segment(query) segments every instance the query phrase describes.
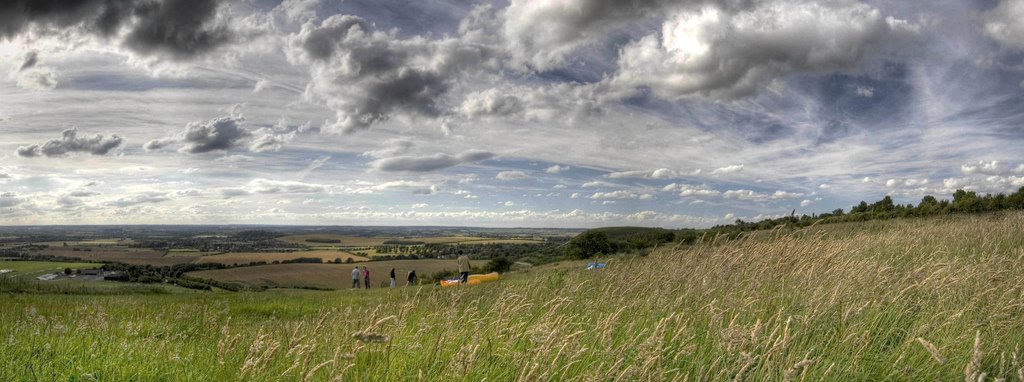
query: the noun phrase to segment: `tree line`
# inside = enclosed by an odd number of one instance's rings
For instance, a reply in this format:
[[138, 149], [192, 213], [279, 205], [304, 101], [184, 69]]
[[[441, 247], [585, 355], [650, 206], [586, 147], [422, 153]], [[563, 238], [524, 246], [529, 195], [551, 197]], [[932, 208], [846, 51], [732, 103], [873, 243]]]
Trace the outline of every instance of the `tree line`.
[[1024, 209], [1024, 186], [1015, 192], [1008, 195], [1003, 193], [980, 195], [976, 192], [959, 189], [954, 192], [951, 199], [939, 199], [930, 195], [925, 195], [917, 205], [897, 203], [888, 195], [873, 203], [862, 201], [846, 211], [840, 208], [827, 213], [796, 216], [795, 210], [788, 216], [764, 219], [756, 222], [748, 222], [738, 218], [733, 224], [717, 225], [708, 229], [691, 229], [671, 230], [634, 227], [618, 227], [589, 230], [573, 238], [566, 247], [565, 254], [568, 258], [583, 259], [616, 253], [641, 251], [663, 243], [674, 242], [692, 245], [704, 239], [724, 235], [728, 238], [736, 237], [744, 231], [767, 230], [782, 226], [805, 227], [816, 224], [825, 224], [899, 218], [932, 216], [965, 213], [977, 213]]

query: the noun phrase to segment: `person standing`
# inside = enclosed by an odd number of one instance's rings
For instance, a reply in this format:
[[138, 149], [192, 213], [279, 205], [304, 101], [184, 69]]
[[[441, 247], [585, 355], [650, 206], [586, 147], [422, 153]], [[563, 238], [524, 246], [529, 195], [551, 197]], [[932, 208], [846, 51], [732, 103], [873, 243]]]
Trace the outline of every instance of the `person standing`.
[[411, 286], [415, 285], [416, 281], [416, 275], [415, 270], [411, 270], [408, 276], [408, 281], [407, 286]]
[[468, 256], [464, 255], [462, 250], [458, 250], [459, 255], [457, 259], [458, 266], [460, 274], [460, 282], [464, 284], [468, 282], [468, 276], [471, 269], [470, 262]]
[[352, 274], [352, 286], [354, 289], [358, 289], [360, 284], [360, 277], [361, 273], [358, 266], [356, 266], [353, 270], [351, 274]]
[[368, 289], [370, 288], [370, 273], [367, 267], [365, 265], [363, 268], [363, 275], [365, 288]]
[[390, 272], [390, 286], [391, 288], [395, 288], [396, 284], [396, 279], [395, 270], [393, 267]]

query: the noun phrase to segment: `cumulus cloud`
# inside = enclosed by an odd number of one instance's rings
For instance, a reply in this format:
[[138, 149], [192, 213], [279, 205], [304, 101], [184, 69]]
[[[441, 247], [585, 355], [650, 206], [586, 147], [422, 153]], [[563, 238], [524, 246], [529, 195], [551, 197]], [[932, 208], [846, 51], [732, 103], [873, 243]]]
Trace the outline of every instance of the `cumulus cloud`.
[[513, 0], [503, 13], [503, 34], [508, 43], [508, 48], [515, 59], [543, 72], [564, 65], [567, 56], [580, 47], [595, 42], [609, 32], [629, 22], [654, 12], [671, 1], [663, 0], [650, 0], [632, 1], [627, 4], [614, 0], [582, 0], [548, 1]]
[[698, 185], [680, 184], [672, 183], [662, 188], [662, 191], [669, 192], [678, 192], [679, 196], [686, 197], [716, 196], [722, 194], [719, 191], [712, 189], [706, 185]]
[[502, 180], [520, 180], [528, 178], [528, 176], [525, 172], [517, 170], [510, 170], [508, 171], [502, 171], [498, 173], [495, 177], [495, 179]]
[[551, 174], [559, 174], [566, 171], [570, 170], [571, 168], [570, 166], [552, 165], [545, 170], [546, 173]]
[[984, 13], [982, 16], [985, 22], [984, 27], [985, 33], [990, 37], [1007, 47], [1015, 49], [1024, 49], [1024, 40], [1020, 37], [1024, 35], [1024, 1], [1016, 0], [1001, 0], [996, 7]]
[[23, 89], [40, 91], [53, 89], [57, 87], [58, 83], [57, 75], [53, 68], [47, 67], [36, 67], [29, 69], [20, 71], [12, 75], [16, 80], [16, 85]]
[[34, 0], [11, 0], [0, 3], [0, 37], [10, 38], [21, 34], [34, 27], [42, 31], [58, 31], [69, 30], [80, 31], [106, 39], [116, 40], [122, 45], [138, 53], [149, 55], [160, 55], [175, 59], [183, 59], [207, 52], [233, 40], [234, 34], [228, 27], [222, 14], [222, 1], [158, 0], [48, 0], [43, 2]]
[[371, 166], [374, 170], [389, 172], [426, 172], [435, 171], [467, 163], [479, 162], [494, 157], [494, 153], [480, 150], [468, 150], [455, 155], [441, 153], [430, 156], [401, 156], [379, 159], [372, 162]]
[[242, 126], [245, 120], [241, 115], [232, 115], [204, 121], [197, 121], [188, 123], [184, 130], [175, 136], [171, 137], [151, 140], [142, 146], [148, 151], [158, 150], [173, 146], [179, 146], [178, 152], [193, 154], [199, 154], [213, 152], [225, 152], [248, 145], [248, 150], [254, 152], [278, 151], [285, 144], [295, 137], [295, 132], [279, 133], [272, 129], [266, 128], [259, 129], [254, 133]]
[[857, 86], [855, 91], [856, 95], [861, 97], [868, 98], [872, 98], [874, 95], [874, 88], [873, 88], [869, 86]]
[[278, 133], [271, 129], [264, 128], [257, 131], [254, 138], [249, 145], [249, 151], [254, 152], [261, 152], [278, 151], [287, 143], [294, 139], [296, 132], [284, 133]]
[[878, 50], [882, 43], [908, 29], [905, 22], [884, 17], [880, 11], [866, 4], [851, 0], [838, 0], [827, 2], [772, 1], [750, 2], [750, 7], [731, 9], [713, 6], [681, 10], [670, 15], [664, 23], [660, 34], [651, 34], [622, 48], [618, 62], [619, 69], [611, 82], [624, 87], [649, 87], [659, 98], [674, 99], [692, 94], [715, 99], [730, 99], [752, 95], [773, 79], [793, 73], [830, 71], [850, 69], [871, 53]]
[[778, 190], [771, 194], [763, 193], [747, 189], [741, 189], [737, 190], [728, 190], [721, 194], [725, 199], [731, 199], [764, 202], [762, 201], [792, 199], [797, 199], [802, 197], [806, 194], [795, 192], [789, 192], [781, 190]]
[[507, 94], [503, 94], [499, 89], [490, 89], [482, 92], [472, 93], [467, 95], [460, 108], [460, 113], [468, 118], [476, 118], [492, 116], [502, 117], [520, 115], [526, 110], [522, 100], [515, 95]]
[[72, 128], [63, 131], [61, 139], [56, 139], [50, 140], [40, 145], [35, 144], [19, 147], [16, 151], [17, 155], [28, 158], [45, 156], [48, 157], [60, 157], [71, 153], [82, 152], [88, 153], [94, 155], [105, 155], [122, 144], [123, 140], [120, 136], [113, 134], [108, 138], [98, 134], [91, 137], [78, 137], [78, 128]]
[[737, 165], [732, 165], [714, 169], [711, 173], [713, 175], [728, 174], [738, 172], [744, 169], [744, 165], [739, 164]]
[[311, 69], [312, 80], [307, 89], [307, 95], [322, 101], [336, 112], [337, 122], [324, 127], [326, 131], [350, 133], [389, 119], [393, 114], [434, 117], [444, 114], [438, 102], [446, 95], [460, 75], [477, 67], [490, 55], [487, 48], [452, 38], [433, 40], [420, 37], [401, 39], [394, 33], [377, 30], [371, 23], [359, 17], [350, 15], [334, 15], [317, 25], [308, 22], [291, 41], [289, 54], [293, 61], [308, 63]]
[[640, 194], [628, 191], [618, 190], [619, 191], [605, 192], [596, 192], [589, 197], [592, 199], [635, 199], [644, 200], [651, 199], [653, 196], [649, 194]]
[[928, 184], [930, 180], [926, 179], [919, 179], [909, 178], [907, 179], [888, 179], [885, 183], [886, 187], [893, 188], [907, 188], [920, 187]]
[[[1010, 171], [1008, 167], [999, 161], [979, 161], [975, 163], [963, 164], [961, 167], [961, 171], [965, 174], [974, 174], [997, 175], [1004, 175]], [[1024, 168], [1022, 164], [1017, 170]]]

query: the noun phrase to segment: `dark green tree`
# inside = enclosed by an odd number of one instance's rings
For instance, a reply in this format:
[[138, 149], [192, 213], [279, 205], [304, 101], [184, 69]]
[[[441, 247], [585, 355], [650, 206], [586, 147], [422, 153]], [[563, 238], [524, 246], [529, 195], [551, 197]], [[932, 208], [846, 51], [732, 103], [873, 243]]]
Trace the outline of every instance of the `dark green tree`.
[[504, 273], [508, 271], [512, 266], [513, 262], [505, 257], [498, 257], [491, 260], [487, 264], [485, 269], [489, 272], [493, 272]]
[[613, 250], [612, 246], [608, 239], [607, 235], [603, 232], [587, 231], [573, 238], [569, 243], [566, 253], [567, 257], [574, 259], [586, 259], [597, 255], [606, 254], [610, 254]]

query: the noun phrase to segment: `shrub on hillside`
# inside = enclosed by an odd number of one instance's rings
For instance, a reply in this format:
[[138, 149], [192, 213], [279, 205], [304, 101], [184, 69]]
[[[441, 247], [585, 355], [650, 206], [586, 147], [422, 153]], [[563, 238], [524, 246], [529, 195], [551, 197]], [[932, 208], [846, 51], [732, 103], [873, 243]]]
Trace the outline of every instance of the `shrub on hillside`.
[[587, 259], [598, 255], [609, 254], [613, 252], [613, 248], [607, 236], [604, 232], [587, 231], [573, 238], [569, 243], [566, 253], [567, 257], [574, 259]]

